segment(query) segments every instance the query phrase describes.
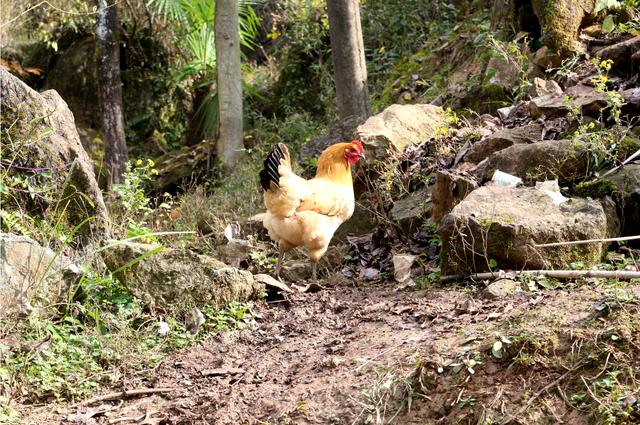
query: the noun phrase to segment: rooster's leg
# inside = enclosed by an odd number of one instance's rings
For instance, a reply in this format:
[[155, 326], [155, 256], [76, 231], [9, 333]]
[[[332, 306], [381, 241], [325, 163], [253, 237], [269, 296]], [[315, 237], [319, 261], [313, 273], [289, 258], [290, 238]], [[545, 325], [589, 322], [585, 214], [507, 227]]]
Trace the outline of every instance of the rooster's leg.
[[317, 262], [313, 261], [312, 264], [312, 278], [314, 283], [317, 283]]
[[279, 254], [275, 270], [276, 279], [281, 280], [280, 274], [284, 257], [285, 252], [283, 248], [279, 246]]

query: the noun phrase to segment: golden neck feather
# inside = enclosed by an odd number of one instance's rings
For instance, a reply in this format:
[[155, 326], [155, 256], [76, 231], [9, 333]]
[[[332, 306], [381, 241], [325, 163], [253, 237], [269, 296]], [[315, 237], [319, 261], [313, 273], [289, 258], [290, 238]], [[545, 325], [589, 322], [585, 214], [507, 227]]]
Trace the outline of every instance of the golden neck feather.
[[350, 143], [338, 143], [329, 147], [323, 151], [318, 160], [316, 178], [323, 178], [331, 180], [337, 183], [350, 184], [352, 183], [352, 178], [349, 164], [344, 155], [345, 149], [350, 146]]

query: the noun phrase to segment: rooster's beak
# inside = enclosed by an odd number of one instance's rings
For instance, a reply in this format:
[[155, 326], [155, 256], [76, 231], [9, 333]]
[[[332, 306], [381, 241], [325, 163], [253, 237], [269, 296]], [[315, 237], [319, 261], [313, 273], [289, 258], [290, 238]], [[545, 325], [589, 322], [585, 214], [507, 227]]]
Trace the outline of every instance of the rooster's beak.
[[362, 152], [358, 153], [358, 156], [364, 160], [366, 159], [366, 157], [364, 153], [365, 152]]

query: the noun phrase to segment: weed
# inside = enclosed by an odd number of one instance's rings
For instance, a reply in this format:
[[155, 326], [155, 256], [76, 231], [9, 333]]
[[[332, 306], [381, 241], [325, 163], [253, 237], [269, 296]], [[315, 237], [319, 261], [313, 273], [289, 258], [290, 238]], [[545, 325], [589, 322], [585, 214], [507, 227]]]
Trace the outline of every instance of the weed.
[[531, 81], [527, 78], [529, 67], [529, 59], [526, 53], [526, 49], [527, 41], [525, 37], [521, 46], [516, 41], [504, 42], [497, 40], [494, 36], [490, 35], [485, 39], [486, 46], [492, 55], [500, 58], [511, 66], [516, 71], [517, 77], [517, 82], [513, 89], [514, 101], [524, 99], [528, 94], [529, 89], [532, 85]]
[[396, 416], [406, 408], [410, 410], [413, 401], [414, 393], [412, 384], [413, 378], [413, 374], [406, 376], [401, 374], [399, 370], [392, 366], [388, 366], [376, 370], [376, 376], [368, 387], [363, 392], [364, 399], [358, 403], [364, 408], [359, 416], [365, 415], [364, 423], [384, 424], [388, 423], [392, 423]]
[[607, 105], [601, 112], [602, 115], [607, 110], [609, 110], [609, 118], [613, 120], [616, 124], [620, 124], [621, 107], [625, 104], [624, 99], [617, 91], [609, 89], [609, 81], [608, 74], [613, 64], [613, 60], [609, 59], [605, 60], [601, 60], [598, 58], [593, 58], [590, 63], [597, 69], [597, 75], [590, 81], [594, 84], [596, 92], [606, 95]]
[[225, 308], [220, 310], [209, 307], [202, 309], [207, 321], [204, 328], [216, 332], [220, 332], [238, 329], [247, 329], [253, 322], [253, 316], [251, 313], [251, 306], [250, 304], [233, 301]]
[[117, 200], [114, 206], [115, 212], [120, 217], [120, 234], [127, 238], [145, 235], [150, 235], [142, 239], [142, 241], [148, 243], [157, 242], [157, 239], [150, 234], [154, 232], [149, 228], [146, 225], [153, 210], [150, 205], [150, 201], [145, 192], [146, 186], [158, 172], [155, 170], [153, 161], [149, 159], [145, 162], [139, 159], [136, 162], [132, 161], [127, 164], [127, 169], [123, 176], [123, 182], [114, 186], [113, 189], [117, 196]]

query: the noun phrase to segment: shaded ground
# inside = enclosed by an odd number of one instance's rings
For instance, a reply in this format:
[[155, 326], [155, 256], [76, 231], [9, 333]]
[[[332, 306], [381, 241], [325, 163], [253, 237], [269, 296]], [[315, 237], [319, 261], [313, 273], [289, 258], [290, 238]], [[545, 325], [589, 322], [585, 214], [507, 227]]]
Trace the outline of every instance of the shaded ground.
[[[623, 363], [630, 373], [618, 376], [620, 395], [626, 401], [630, 417], [609, 423], [633, 423], [640, 415], [638, 385], [633, 376], [640, 375], [640, 339], [635, 327], [640, 321], [636, 300], [640, 295], [640, 285], [629, 285], [624, 288], [587, 283], [570, 288], [516, 293], [500, 300], [487, 300], [471, 288], [394, 291], [393, 285], [375, 285], [358, 288], [345, 281], [318, 293], [293, 295], [286, 300], [256, 306], [257, 330], [212, 337], [164, 361], [160, 366], [139, 377], [128, 377], [122, 389], [168, 387], [172, 392], [123, 399], [76, 408], [59, 407], [57, 413], [49, 406], [31, 409], [32, 423], [250, 424], [340, 424], [388, 422], [402, 424], [455, 423], [604, 423], [590, 416], [608, 397], [596, 384], [606, 374]], [[501, 336], [509, 336], [502, 351], [492, 355], [491, 349]]]

